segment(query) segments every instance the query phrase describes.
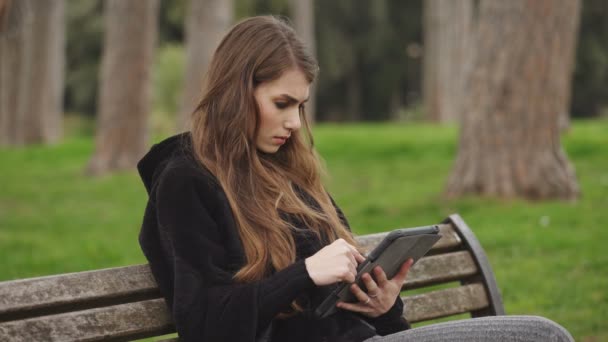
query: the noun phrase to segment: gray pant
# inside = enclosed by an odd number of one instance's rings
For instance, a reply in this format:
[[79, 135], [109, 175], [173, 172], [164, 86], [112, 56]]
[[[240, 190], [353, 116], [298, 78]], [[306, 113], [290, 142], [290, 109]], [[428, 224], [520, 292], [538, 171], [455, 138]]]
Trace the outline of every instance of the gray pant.
[[535, 316], [492, 316], [433, 324], [385, 336], [376, 336], [368, 339], [363, 342], [405, 342], [409, 341], [424, 342], [457, 341], [470, 342], [493, 341], [512, 341], [523, 342], [554, 341], [575, 342], [572, 337], [566, 329], [549, 319]]

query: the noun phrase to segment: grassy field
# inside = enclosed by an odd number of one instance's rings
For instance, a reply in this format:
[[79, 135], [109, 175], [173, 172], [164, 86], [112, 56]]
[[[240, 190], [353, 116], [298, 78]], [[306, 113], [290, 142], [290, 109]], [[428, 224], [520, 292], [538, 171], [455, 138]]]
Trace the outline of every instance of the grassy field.
[[[512, 201], [472, 198], [448, 201], [441, 196], [456, 150], [457, 130], [453, 127], [440, 127], [423, 124], [320, 125], [315, 132], [316, 143], [329, 169], [328, 187], [347, 215], [356, 233], [366, 233], [393, 228], [436, 223], [452, 213], [459, 212], [474, 231], [486, 250], [496, 275], [509, 314], [534, 314], [549, 317], [568, 328], [578, 341], [608, 341], [608, 255], [605, 251], [608, 236], [608, 120], [575, 122], [571, 131], [564, 136], [564, 146], [575, 167], [582, 191], [582, 198], [577, 203]], [[93, 179], [84, 176], [83, 170], [92, 152], [92, 138], [76, 133], [58, 146], [0, 150], [0, 280], [19, 278], [141, 263], [145, 261], [136, 242], [147, 194], [134, 171]]]

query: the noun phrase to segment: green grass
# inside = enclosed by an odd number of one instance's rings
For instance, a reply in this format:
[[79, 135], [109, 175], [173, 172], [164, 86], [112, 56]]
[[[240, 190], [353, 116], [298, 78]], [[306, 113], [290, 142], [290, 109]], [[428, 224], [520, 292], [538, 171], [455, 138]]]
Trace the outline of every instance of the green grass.
[[[572, 130], [564, 136], [564, 147], [575, 166], [582, 192], [582, 198], [576, 203], [555, 201], [541, 202], [472, 198], [447, 201], [441, 195], [456, 152], [457, 130], [453, 127], [442, 127], [418, 123], [404, 124], [321, 125], [315, 129], [316, 144], [329, 169], [328, 188], [347, 215], [355, 232], [361, 234], [375, 231], [435, 223], [452, 213], [459, 212], [474, 231], [488, 254], [502, 292], [507, 312], [511, 314], [530, 314], [546, 316], [562, 324], [580, 341], [608, 341], [608, 254], [605, 247], [608, 239], [608, 120], [574, 122]], [[87, 178], [83, 170], [93, 150], [92, 139], [82, 133], [71, 136], [58, 146], [0, 150], [0, 272], [0, 280], [4, 280], [133, 264], [146, 262], [136, 242], [147, 196], [135, 171], [99, 178]]]

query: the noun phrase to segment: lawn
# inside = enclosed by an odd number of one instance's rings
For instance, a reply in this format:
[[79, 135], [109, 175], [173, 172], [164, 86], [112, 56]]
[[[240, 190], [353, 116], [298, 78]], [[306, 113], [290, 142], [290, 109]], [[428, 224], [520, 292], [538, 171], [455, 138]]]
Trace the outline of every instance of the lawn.
[[[455, 127], [442, 127], [418, 123], [390, 124], [322, 125], [315, 129], [315, 142], [329, 169], [328, 188], [347, 215], [356, 233], [361, 233], [435, 223], [452, 213], [460, 213], [474, 231], [488, 254], [502, 292], [507, 312], [511, 314], [532, 314], [546, 316], [565, 326], [578, 341], [606, 341], [608, 337], [608, 256], [605, 251], [608, 240], [608, 230], [604, 226], [608, 220], [608, 120], [575, 121], [571, 130], [564, 135], [564, 147], [575, 166], [582, 192], [582, 198], [575, 203], [555, 201], [539, 202], [473, 198], [446, 200], [441, 195], [456, 152], [457, 131]], [[85, 177], [83, 170], [93, 150], [92, 138], [84, 134], [72, 134], [61, 144], [51, 147], [36, 146], [19, 149], [0, 149], [0, 175], [3, 181], [0, 187], [0, 280], [4, 280], [133, 264], [146, 262], [136, 241], [146, 199], [145, 189], [134, 171], [98, 178]]]

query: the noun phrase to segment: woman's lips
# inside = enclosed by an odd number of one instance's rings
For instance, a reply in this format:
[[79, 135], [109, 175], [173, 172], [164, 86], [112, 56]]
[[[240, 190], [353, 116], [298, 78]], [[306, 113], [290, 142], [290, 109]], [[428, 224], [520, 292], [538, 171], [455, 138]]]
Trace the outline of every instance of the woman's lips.
[[272, 139], [275, 144], [277, 144], [281, 145], [285, 143], [287, 139], [287, 137], [278, 137], [276, 136], [272, 138]]

